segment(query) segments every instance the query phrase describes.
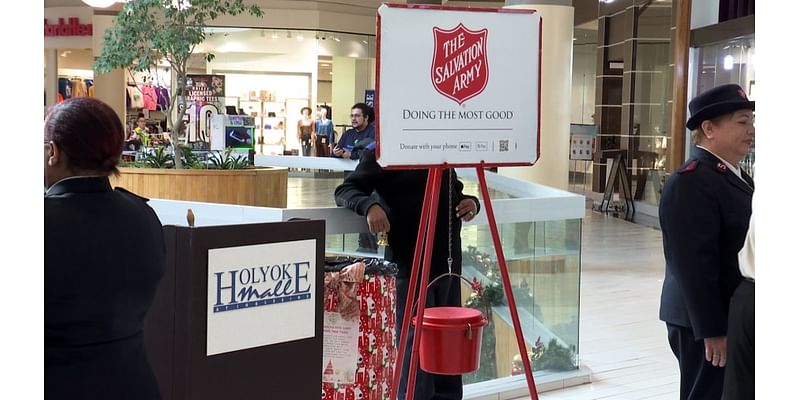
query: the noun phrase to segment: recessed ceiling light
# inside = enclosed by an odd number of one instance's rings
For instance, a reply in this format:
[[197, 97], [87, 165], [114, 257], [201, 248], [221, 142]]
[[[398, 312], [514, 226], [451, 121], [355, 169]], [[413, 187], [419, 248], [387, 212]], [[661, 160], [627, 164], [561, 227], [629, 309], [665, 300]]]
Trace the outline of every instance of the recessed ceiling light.
[[341, 41], [339, 37], [334, 37], [334, 39], [336, 42], [340, 42]]

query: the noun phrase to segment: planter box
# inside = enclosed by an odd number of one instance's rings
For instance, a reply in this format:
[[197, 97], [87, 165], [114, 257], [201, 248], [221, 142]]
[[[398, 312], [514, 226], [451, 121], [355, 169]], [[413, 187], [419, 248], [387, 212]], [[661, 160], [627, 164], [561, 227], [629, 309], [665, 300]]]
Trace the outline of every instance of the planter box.
[[119, 186], [139, 195], [150, 198], [217, 203], [268, 207], [283, 208], [287, 207], [287, 192], [288, 168], [267, 167], [263, 168], [236, 170], [213, 170], [134, 168], [120, 168], [120, 177], [110, 176], [112, 186]]

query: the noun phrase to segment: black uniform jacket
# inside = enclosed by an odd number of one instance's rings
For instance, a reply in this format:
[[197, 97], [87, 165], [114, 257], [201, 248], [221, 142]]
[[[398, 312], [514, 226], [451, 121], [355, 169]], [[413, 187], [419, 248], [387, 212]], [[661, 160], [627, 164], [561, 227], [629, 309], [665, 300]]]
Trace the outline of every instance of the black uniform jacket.
[[751, 202], [754, 185], [753, 180], [742, 171], [742, 176], [747, 183], [738, 177], [717, 157], [705, 150], [695, 147], [689, 160], [667, 182], [663, 190], [659, 212], [666, 266], [666, 270], [661, 299], [660, 319], [671, 324], [691, 328], [697, 340], [726, 335], [729, 300], [742, 279], [738, 266], [738, 253], [744, 242], [751, 212]]
[[[427, 179], [428, 170], [384, 170], [378, 165], [373, 151], [364, 151], [356, 170], [346, 177], [344, 181], [335, 191], [336, 205], [347, 207], [363, 217], [372, 205], [380, 204], [387, 214], [391, 226], [387, 236], [389, 245], [386, 250], [386, 259], [398, 264], [400, 277], [409, 277], [413, 258]], [[451, 170], [444, 171], [441, 185], [432, 257], [431, 278], [447, 272], [448, 244], [448, 208], [449, 176]], [[463, 186], [453, 169], [452, 206], [452, 241], [453, 273], [461, 273], [461, 241], [460, 237], [461, 221], [456, 215], [455, 207], [465, 198], [472, 198], [481, 207], [476, 197], [463, 195]], [[373, 196], [373, 189], [379, 196]]]
[[165, 247], [161, 223], [144, 199], [120, 189], [112, 190], [107, 177], [81, 177], [62, 180], [51, 187], [45, 194], [45, 297], [44, 346], [45, 364], [45, 396], [49, 399], [160, 399], [157, 383], [147, 359], [144, 346], [143, 327], [145, 315], [152, 302], [158, 284], [165, 270]]

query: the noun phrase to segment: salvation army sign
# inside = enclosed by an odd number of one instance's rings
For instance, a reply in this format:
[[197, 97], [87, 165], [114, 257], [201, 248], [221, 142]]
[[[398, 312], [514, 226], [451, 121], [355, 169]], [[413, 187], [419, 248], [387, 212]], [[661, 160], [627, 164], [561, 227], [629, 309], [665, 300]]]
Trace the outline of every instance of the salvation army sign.
[[378, 11], [378, 82], [376, 88], [377, 161], [384, 167], [415, 167], [441, 165], [532, 165], [539, 157], [539, 126], [541, 17], [532, 10], [509, 10], [466, 8], [400, 4], [383, 4]]
[[207, 355], [211, 355], [306, 338], [314, 337], [316, 246], [316, 240], [297, 241], [212, 249], [208, 253]]

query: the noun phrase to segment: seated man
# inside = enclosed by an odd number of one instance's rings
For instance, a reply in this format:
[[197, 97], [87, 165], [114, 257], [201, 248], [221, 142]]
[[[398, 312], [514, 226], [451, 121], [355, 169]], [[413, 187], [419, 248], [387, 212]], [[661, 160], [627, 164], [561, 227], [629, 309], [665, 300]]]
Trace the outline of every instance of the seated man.
[[333, 156], [335, 157], [356, 160], [360, 159], [362, 147], [357, 149], [358, 142], [368, 139], [375, 141], [375, 129], [371, 122], [372, 108], [363, 103], [357, 103], [351, 109], [351, 122], [352, 128], [344, 132], [338, 143], [333, 150]]

